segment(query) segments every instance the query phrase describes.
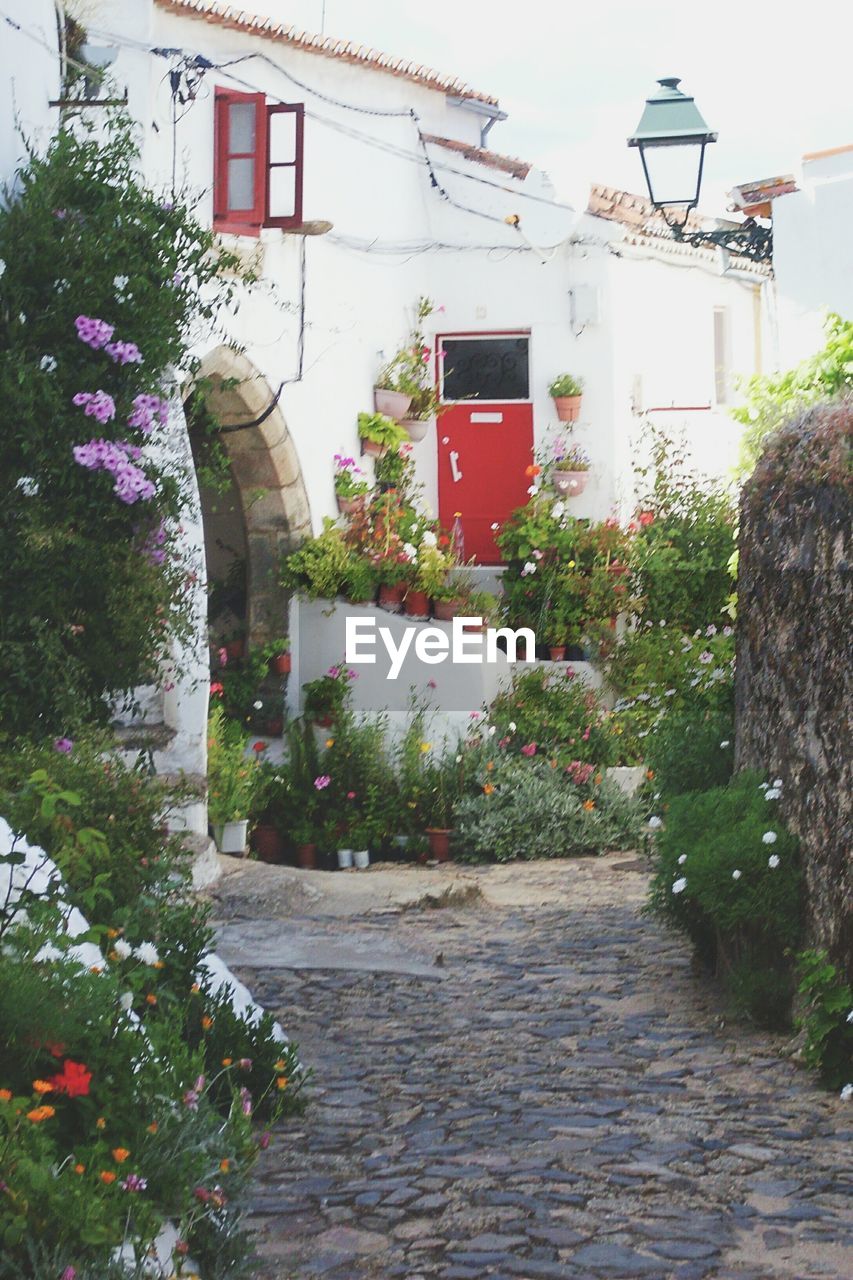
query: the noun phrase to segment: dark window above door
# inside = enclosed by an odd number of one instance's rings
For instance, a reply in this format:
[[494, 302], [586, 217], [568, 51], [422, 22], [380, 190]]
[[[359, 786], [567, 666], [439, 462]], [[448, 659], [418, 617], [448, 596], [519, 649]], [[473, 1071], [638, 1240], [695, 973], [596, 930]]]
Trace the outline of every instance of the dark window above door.
[[530, 399], [529, 336], [497, 336], [487, 338], [465, 337], [449, 337], [441, 339], [442, 365], [442, 401], [451, 403], [471, 399], [493, 402], [526, 401]]

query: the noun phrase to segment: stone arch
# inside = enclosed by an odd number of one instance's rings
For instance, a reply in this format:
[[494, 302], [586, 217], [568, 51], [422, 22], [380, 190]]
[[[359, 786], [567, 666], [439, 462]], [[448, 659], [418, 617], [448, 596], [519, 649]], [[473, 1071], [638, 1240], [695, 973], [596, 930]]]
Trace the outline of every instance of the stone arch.
[[273, 404], [275, 393], [266, 379], [246, 356], [223, 344], [203, 358], [197, 377], [210, 383], [209, 405], [223, 427], [236, 426], [265, 416], [260, 425], [222, 434], [242, 506], [246, 543], [247, 573], [247, 636], [250, 646], [268, 641], [286, 630], [287, 596], [278, 583], [277, 567], [281, 555], [297, 546], [311, 532], [310, 507], [298, 457], [279, 404]]

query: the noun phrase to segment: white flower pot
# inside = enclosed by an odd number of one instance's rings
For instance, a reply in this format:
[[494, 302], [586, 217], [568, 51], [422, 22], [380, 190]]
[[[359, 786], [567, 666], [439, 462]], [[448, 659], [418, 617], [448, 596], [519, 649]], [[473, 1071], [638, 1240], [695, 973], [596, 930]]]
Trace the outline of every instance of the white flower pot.
[[354, 862], [357, 869], [366, 869], [369, 865], [370, 859], [368, 850], [355, 850], [353, 853]]
[[246, 850], [247, 840], [248, 820], [241, 820], [214, 825], [214, 837], [219, 853], [242, 854]]
[[612, 766], [607, 768], [606, 773], [607, 778], [613, 782], [627, 795], [634, 795], [643, 783], [645, 776], [645, 764], [636, 766]]
[[339, 849], [337, 852], [338, 865], [339, 869], [350, 869], [353, 865], [353, 851], [350, 849]]
[[433, 419], [404, 419], [399, 423], [407, 432], [412, 442], [420, 442], [425, 438], [432, 423]]
[[399, 392], [374, 388], [374, 404], [376, 412], [398, 421], [404, 418], [411, 404], [411, 397]]
[[551, 482], [554, 488], [561, 496], [577, 496], [585, 490], [589, 477], [589, 471], [551, 471]]

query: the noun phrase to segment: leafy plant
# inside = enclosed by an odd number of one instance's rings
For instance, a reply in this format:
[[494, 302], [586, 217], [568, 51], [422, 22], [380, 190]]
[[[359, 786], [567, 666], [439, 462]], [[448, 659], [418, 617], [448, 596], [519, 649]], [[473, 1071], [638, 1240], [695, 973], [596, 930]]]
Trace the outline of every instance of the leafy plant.
[[556, 377], [550, 384], [548, 389], [549, 395], [553, 398], [575, 397], [582, 395], [584, 383], [582, 379], [571, 374], [565, 373]]
[[364, 476], [364, 472], [358, 466], [355, 459], [335, 453], [334, 460], [335, 464], [334, 481], [335, 492], [338, 497], [349, 500], [365, 496], [370, 491], [370, 484]]
[[342, 664], [332, 666], [325, 675], [303, 685], [303, 706], [306, 720], [319, 722], [328, 720], [332, 722], [341, 717], [347, 705], [350, 695], [350, 683], [358, 674]]
[[409, 441], [409, 436], [405, 428], [392, 419], [380, 413], [372, 413], [360, 412], [358, 416], [358, 434], [360, 439], [369, 441], [390, 450], [398, 450], [401, 446]]
[[515, 674], [510, 687], [493, 699], [488, 712], [489, 723], [496, 727], [496, 738], [506, 741], [507, 749], [514, 754], [522, 751], [530, 758], [537, 756], [552, 758], [565, 765], [572, 761], [587, 761], [603, 767], [615, 759], [616, 746], [608, 721], [607, 712], [598, 694], [569, 668], [557, 675], [543, 667], [535, 667]]
[[805, 1037], [803, 1056], [808, 1066], [817, 1072], [826, 1086], [835, 1089], [853, 1082], [853, 989], [823, 950], [807, 950], [798, 955], [798, 992], [803, 1002], [798, 1024]]
[[417, 301], [415, 309], [416, 319], [407, 341], [381, 370], [374, 385], [379, 389], [396, 391], [409, 396], [411, 401], [407, 416], [412, 419], [423, 420], [431, 418], [441, 411], [431, 369], [431, 348], [427, 342], [423, 330], [423, 323], [436, 309], [431, 299], [421, 296]]
[[240, 725], [227, 719], [221, 706], [213, 705], [210, 712], [208, 730], [208, 811], [210, 822], [215, 825], [248, 819], [257, 782], [257, 760], [247, 756], [248, 742]]

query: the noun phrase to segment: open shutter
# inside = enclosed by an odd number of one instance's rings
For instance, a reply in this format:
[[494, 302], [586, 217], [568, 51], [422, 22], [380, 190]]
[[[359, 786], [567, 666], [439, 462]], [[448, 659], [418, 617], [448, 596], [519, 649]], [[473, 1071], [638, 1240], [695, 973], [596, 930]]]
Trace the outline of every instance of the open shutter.
[[266, 193], [266, 225], [287, 228], [302, 225], [302, 213], [304, 132], [304, 104], [281, 104], [267, 107], [267, 127], [268, 147]]
[[264, 94], [250, 94], [227, 90], [217, 90], [215, 100], [215, 141], [214, 222], [219, 229], [256, 234], [264, 222], [266, 194], [267, 119]]

